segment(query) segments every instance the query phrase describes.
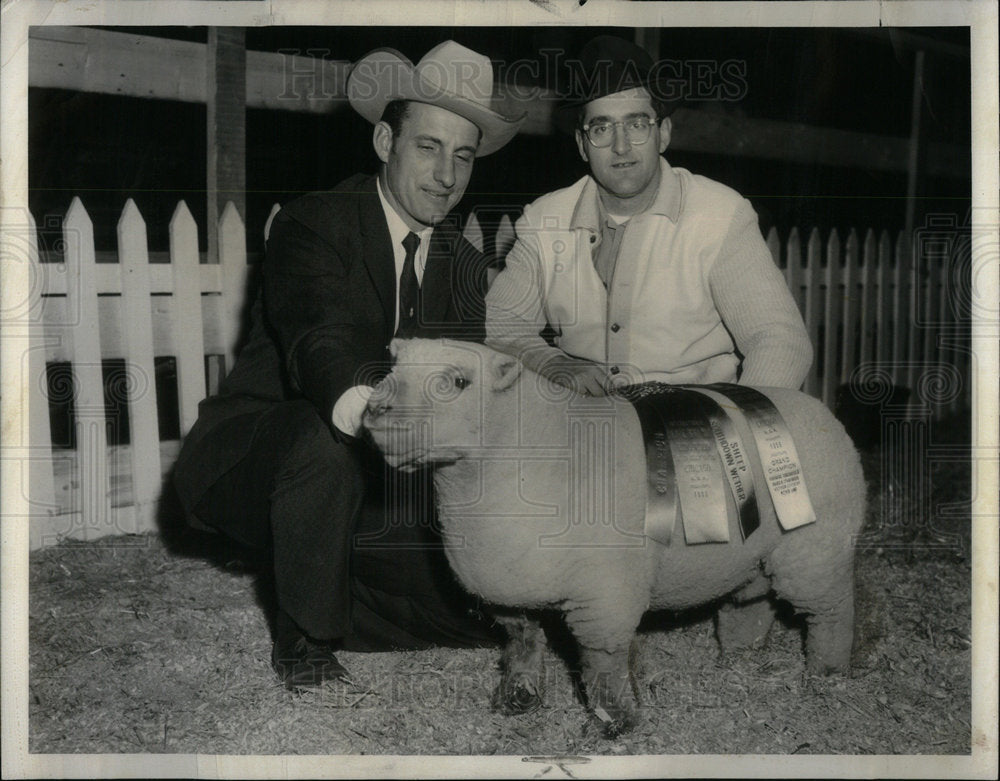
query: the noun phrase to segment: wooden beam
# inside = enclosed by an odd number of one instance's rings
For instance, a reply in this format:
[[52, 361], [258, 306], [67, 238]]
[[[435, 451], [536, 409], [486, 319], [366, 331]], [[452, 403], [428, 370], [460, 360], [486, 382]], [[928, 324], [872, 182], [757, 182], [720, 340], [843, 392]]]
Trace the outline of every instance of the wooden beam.
[[[910, 139], [774, 120], [748, 118], [704, 109], [679, 108], [672, 115], [673, 126], [670, 149], [806, 164], [837, 166], [903, 173], [909, 171]], [[557, 101], [555, 94], [539, 89], [532, 100], [516, 100], [509, 95], [493, 101], [498, 111], [529, 111], [521, 132], [528, 135], [545, 135], [557, 133], [551, 120]], [[969, 150], [954, 144], [932, 143], [927, 145], [926, 174], [965, 179], [970, 175], [971, 155]], [[527, 96], [527, 88], [500, 91]]]
[[192, 102], [205, 102], [205, 48], [204, 44], [79, 27], [54, 27], [40, 26], [29, 29], [29, 86], [54, 88]]
[[[708, 111], [681, 108], [673, 114], [672, 148], [683, 150], [789, 162], [838, 166], [903, 173], [908, 170], [910, 143], [908, 138], [886, 136], [774, 120], [752, 119]], [[966, 178], [970, 175], [971, 150], [952, 144], [928, 144], [927, 175]]]
[[[83, 91], [123, 96], [205, 103], [207, 94], [206, 44], [79, 27], [33, 27], [29, 34], [29, 86]], [[344, 85], [350, 63], [288, 54], [250, 51], [246, 53], [246, 106], [253, 108], [329, 113], [347, 106]]]
[[847, 35], [862, 38], [875, 39], [879, 42], [884, 44], [887, 39], [893, 44], [913, 50], [923, 50], [960, 60], [970, 60], [970, 48], [921, 34], [911, 32], [903, 28], [841, 28], [840, 31]]
[[[49, 87], [183, 101], [206, 102], [204, 45], [86, 28], [35, 27], [30, 32], [29, 87]], [[674, 149], [798, 163], [810, 163], [905, 173], [909, 166], [909, 139], [773, 120], [744, 118], [704, 110], [680, 109], [674, 114], [674, 132], [671, 144]], [[344, 83], [351, 63], [273, 53], [246, 52], [246, 107], [329, 114], [346, 106]], [[499, 86], [493, 105], [499, 112], [529, 112], [521, 132], [526, 135], [554, 135], [552, 116], [557, 100], [550, 91]], [[926, 175], [965, 179], [971, 174], [971, 150], [956, 144], [931, 143], [926, 146]]]
[[207, 179], [206, 186], [207, 202], [208, 252], [209, 262], [218, 262], [218, 230], [219, 218], [229, 201], [233, 202], [245, 223], [246, 183], [245, 164], [246, 132], [246, 65], [245, 32], [243, 28], [210, 27], [207, 51]]

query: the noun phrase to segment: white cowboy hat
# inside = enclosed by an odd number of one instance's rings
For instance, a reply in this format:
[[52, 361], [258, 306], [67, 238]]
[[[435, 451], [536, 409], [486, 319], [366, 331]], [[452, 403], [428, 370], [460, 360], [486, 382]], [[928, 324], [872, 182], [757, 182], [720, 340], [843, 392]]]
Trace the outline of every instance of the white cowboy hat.
[[387, 104], [394, 100], [409, 100], [439, 106], [471, 121], [481, 130], [482, 136], [475, 156], [480, 157], [496, 152], [513, 138], [526, 116], [526, 112], [519, 117], [505, 117], [489, 108], [493, 91], [493, 70], [489, 59], [449, 39], [433, 48], [415, 65], [398, 51], [387, 48], [374, 49], [355, 64], [347, 80], [347, 91], [350, 105], [370, 123], [378, 123]]

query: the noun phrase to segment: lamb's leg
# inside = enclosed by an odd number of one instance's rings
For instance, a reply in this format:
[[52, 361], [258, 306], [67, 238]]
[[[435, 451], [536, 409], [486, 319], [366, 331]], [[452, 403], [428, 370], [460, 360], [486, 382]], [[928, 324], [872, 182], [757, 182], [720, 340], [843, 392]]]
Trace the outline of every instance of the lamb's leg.
[[[849, 668], [854, 632], [853, 558], [847, 542], [835, 541], [827, 544], [827, 558], [819, 562], [808, 560], [804, 551], [787, 546], [776, 549], [771, 562], [773, 573], [772, 582], [778, 596], [789, 601], [799, 613], [805, 614], [807, 626], [806, 647], [806, 662], [808, 671], [815, 674], [827, 674], [844, 671]], [[833, 547], [837, 542], [841, 542], [840, 551]]]
[[770, 582], [762, 575], [735, 594], [732, 602], [723, 603], [717, 614], [716, 621], [717, 634], [723, 655], [745, 649], [759, 648], [763, 643], [775, 619], [774, 605], [767, 595], [770, 588]]
[[634, 684], [630, 671], [631, 650], [635, 640], [635, 632], [642, 614], [643, 603], [637, 599], [617, 600], [606, 592], [603, 596], [566, 611], [566, 620], [581, 648], [581, 673], [588, 704], [594, 716], [599, 719], [606, 737], [613, 738], [634, 728], [638, 722]]
[[501, 658], [502, 678], [493, 698], [493, 706], [509, 714], [534, 712], [542, 703], [543, 689], [542, 683], [544, 674], [543, 653], [545, 642], [544, 632], [538, 622], [522, 614], [498, 614], [494, 617], [507, 633], [508, 639]]
[[806, 657], [807, 670], [814, 674], [826, 675], [845, 671], [849, 668], [854, 634], [854, 616], [853, 577], [849, 576], [845, 578], [847, 582], [834, 592], [833, 604], [824, 605], [824, 609], [807, 614]]
[[768, 598], [764, 597], [748, 603], [726, 603], [721, 606], [717, 615], [716, 628], [718, 637], [723, 655], [746, 649], [753, 649], [761, 647], [775, 619], [775, 607]]
[[629, 653], [627, 648], [613, 651], [598, 649], [581, 648], [582, 678], [586, 691], [588, 706], [600, 722], [605, 736], [610, 739], [632, 730], [638, 722], [634, 702], [634, 685], [629, 668]]

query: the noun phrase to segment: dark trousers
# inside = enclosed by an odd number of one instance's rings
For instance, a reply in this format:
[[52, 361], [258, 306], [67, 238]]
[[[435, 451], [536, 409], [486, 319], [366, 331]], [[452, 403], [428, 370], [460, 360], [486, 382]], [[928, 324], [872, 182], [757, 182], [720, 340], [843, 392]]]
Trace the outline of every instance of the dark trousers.
[[[341, 640], [344, 648], [363, 650], [428, 647], [432, 645], [477, 646], [498, 642], [496, 630], [479, 611], [476, 601], [459, 587], [451, 574], [436, 527], [430, 473], [406, 475], [386, 466], [379, 455], [365, 445], [338, 442], [310, 403], [301, 400], [276, 404], [256, 420], [249, 454], [210, 487], [194, 507], [197, 519], [250, 547], [270, 551], [278, 607], [286, 612], [302, 630], [316, 639]], [[212, 446], [210, 434], [200, 446]]]

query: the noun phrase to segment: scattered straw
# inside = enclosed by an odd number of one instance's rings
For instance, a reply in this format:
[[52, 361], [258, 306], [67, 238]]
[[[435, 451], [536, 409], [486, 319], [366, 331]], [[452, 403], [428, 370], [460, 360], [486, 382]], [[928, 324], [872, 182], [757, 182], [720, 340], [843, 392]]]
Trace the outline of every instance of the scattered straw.
[[531, 755], [671, 753], [795, 753], [799, 754], [968, 753], [970, 746], [970, 581], [968, 514], [952, 510], [968, 504], [968, 472], [951, 463], [932, 497], [952, 509], [933, 529], [885, 529], [877, 509], [880, 488], [875, 475], [869, 529], [875, 535], [858, 554], [858, 640], [851, 678], [816, 679], [805, 674], [800, 627], [794, 620], [776, 625], [764, 649], [720, 660], [709, 611], [655, 619], [642, 636], [642, 721], [632, 733], [610, 742], [584, 726], [586, 714], [562, 659], [548, 652], [545, 705], [533, 714], [511, 718], [490, 710], [490, 696], [498, 678], [498, 651], [433, 649], [428, 651], [339, 655], [356, 685], [336, 684], [310, 695], [285, 691], [271, 670], [269, 633], [251, 569], [231, 557], [206, 558], [170, 550], [155, 536], [130, 536], [88, 543], [70, 542], [31, 554], [30, 576], [30, 750], [34, 752], [154, 752], [332, 754], [502, 754]]

